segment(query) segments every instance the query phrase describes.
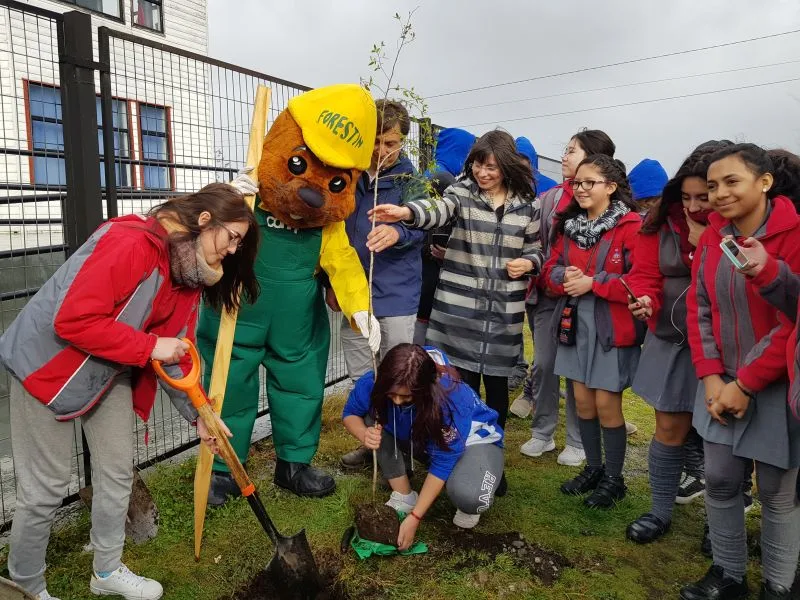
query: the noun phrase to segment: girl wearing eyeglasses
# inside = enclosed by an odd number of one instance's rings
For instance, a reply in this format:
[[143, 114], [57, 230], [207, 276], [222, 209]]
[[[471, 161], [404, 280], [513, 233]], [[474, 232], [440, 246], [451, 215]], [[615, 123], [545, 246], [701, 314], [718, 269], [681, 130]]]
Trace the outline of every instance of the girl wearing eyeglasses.
[[[173, 378], [188, 372], [187, 344], [180, 338], [193, 338], [200, 297], [218, 308], [238, 308], [240, 289], [244, 301], [253, 301], [260, 290], [253, 269], [258, 242], [258, 226], [238, 187], [216, 182], [190, 195], [173, 198], [152, 209], [147, 216], [130, 215], [112, 219], [99, 227], [37, 292], [0, 339], [0, 360], [9, 372], [12, 443], [17, 479], [17, 496], [8, 566], [12, 579], [39, 600], [51, 599], [45, 584], [45, 557], [52, 521], [70, 482], [75, 419], [79, 418], [91, 452], [94, 492], [91, 536], [94, 558], [90, 587], [93, 594], [156, 600], [164, 593], [159, 582], [131, 573], [121, 561], [125, 539], [125, 524], [133, 478], [135, 414], [146, 422], [156, 399], [157, 379], [150, 360], [162, 361]], [[214, 451], [216, 446], [185, 394], [164, 386], [182, 417], [197, 422], [198, 436]]]
[[575, 194], [566, 210], [557, 215], [554, 230], [558, 236], [543, 272], [543, 278], [550, 291], [559, 296], [554, 323], [559, 342], [554, 369], [556, 374], [573, 380], [579, 428], [587, 463], [579, 475], [563, 484], [560, 489], [564, 494], [581, 495], [590, 493], [583, 503], [590, 508], [610, 508], [625, 496], [626, 488], [622, 474], [626, 448], [626, 431], [622, 408], [622, 391], [630, 386], [638, 361], [644, 326], [635, 320], [627, 309], [628, 295], [619, 278], [632, 267], [632, 255], [641, 220], [635, 209], [624, 166], [621, 162], [605, 155], [594, 155], [582, 160], [570, 184]]
[[[527, 416], [533, 406], [532, 437], [519, 448], [523, 455], [534, 458], [555, 450], [554, 434], [559, 418], [559, 400], [560, 378], [553, 370], [558, 345], [551, 333], [551, 325], [558, 298], [548, 292], [543, 277], [536, 277], [529, 283], [526, 301], [526, 311], [534, 342], [535, 351], [532, 369], [524, 384], [522, 397], [512, 404], [512, 412], [522, 404], [522, 416]], [[602, 154], [613, 157], [616, 146], [605, 132], [598, 130], [583, 130], [573, 136], [564, 150], [562, 158], [562, 174], [565, 182], [539, 196], [537, 201], [540, 205], [540, 231], [545, 261], [550, 255], [552, 243], [551, 232], [556, 215], [568, 207], [574, 196], [571, 184], [579, 164], [589, 155]], [[569, 466], [580, 466], [586, 461], [579, 432], [572, 384], [567, 380], [566, 389], [566, 445], [557, 458], [558, 464]]]

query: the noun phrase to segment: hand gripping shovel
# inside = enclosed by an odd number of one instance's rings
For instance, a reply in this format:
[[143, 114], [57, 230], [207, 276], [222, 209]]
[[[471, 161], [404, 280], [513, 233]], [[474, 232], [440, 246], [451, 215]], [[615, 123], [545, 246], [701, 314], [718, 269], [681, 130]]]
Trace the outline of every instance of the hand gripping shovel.
[[200, 368], [200, 360], [196, 347], [187, 339], [183, 340], [188, 343], [192, 366], [188, 375], [181, 379], [172, 379], [164, 371], [159, 361], [152, 361], [155, 371], [168, 384], [178, 390], [185, 392], [198, 412], [211, 436], [216, 438], [221, 456], [231, 471], [233, 477], [257, 518], [273, 543], [275, 552], [266, 570], [270, 573], [275, 584], [286, 590], [288, 598], [315, 598], [321, 589], [321, 578], [307, 539], [304, 530], [290, 537], [281, 535], [277, 530], [259, 497], [254, 485], [248, 476], [226, 436], [220, 429], [215, 415], [199, 382]]

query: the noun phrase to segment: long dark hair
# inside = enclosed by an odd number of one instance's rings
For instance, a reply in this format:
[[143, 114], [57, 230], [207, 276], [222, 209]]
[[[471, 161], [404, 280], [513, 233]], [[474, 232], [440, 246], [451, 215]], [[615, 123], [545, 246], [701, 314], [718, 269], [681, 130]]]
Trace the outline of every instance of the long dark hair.
[[170, 241], [178, 241], [196, 239], [203, 229], [197, 223], [202, 212], [207, 211], [211, 216], [211, 227], [227, 222], [246, 222], [248, 226], [247, 234], [242, 238], [242, 247], [232, 254], [228, 254], [222, 261], [223, 276], [217, 284], [203, 289], [204, 300], [216, 310], [226, 309], [230, 311], [240, 306], [240, 294], [249, 303], [253, 303], [258, 296], [260, 289], [254, 271], [254, 264], [258, 248], [259, 236], [258, 224], [253, 212], [245, 202], [243, 196], [233, 186], [223, 183], [212, 183], [191, 194], [172, 198], [150, 210], [148, 216], [171, 218], [181, 225], [186, 231], [170, 233]]
[[506, 132], [499, 130], [493, 130], [482, 135], [471, 148], [464, 165], [464, 177], [473, 179], [472, 170], [473, 163], [477, 161], [482, 163], [486, 161], [490, 155], [494, 156], [503, 176], [504, 184], [508, 190], [509, 194], [533, 201], [536, 196], [535, 184], [531, 165], [517, 152], [514, 138]]
[[779, 195], [787, 196], [793, 203], [797, 212], [800, 213], [800, 156], [784, 149], [773, 149], [767, 151], [775, 169], [772, 172], [774, 179], [773, 185], [767, 193], [768, 197], [773, 198]]
[[608, 134], [601, 130], [592, 130], [584, 128], [570, 138], [577, 141], [588, 157], [597, 154], [601, 154], [613, 157], [615, 153], [616, 147]]
[[642, 234], [653, 234], [659, 231], [667, 220], [671, 205], [682, 201], [682, 185], [684, 180], [690, 177], [698, 177], [705, 181], [710, 159], [717, 151], [724, 147], [734, 145], [730, 140], [710, 140], [696, 147], [684, 161], [673, 178], [668, 181], [663, 190], [661, 200], [657, 208], [649, 212], [641, 230]]
[[[713, 153], [709, 159], [709, 166], [715, 162], [731, 156], [738, 156], [744, 163], [748, 170], [758, 178], [765, 174], [774, 172], [774, 165], [767, 151], [755, 144], [749, 143], [737, 143], [722, 148]], [[774, 191], [766, 193], [771, 198], [778, 194]]]
[[388, 408], [390, 391], [398, 386], [408, 387], [412, 396], [415, 413], [413, 432], [413, 441], [421, 447], [432, 441], [444, 450], [448, 448], [443, 431], [445, 411], [452, 412], [448, 399], [448, 393], [453, 388], [447, 389], [441, 384], [440, 376], [447, 374], [454, 385], [460, 380], [458, 373], [454, 368], [437, 364], [421, 346], [415, 344], [401, 343], [389, 350], [379, 365], [371, 395], [371, 411], [381, 425], [385, 425], [391, 421]]
[[[616, 189], [609, 198], [611, 202], [621, 202], [633, 211], [637, 208], [635, 203], [632, 199], [632, 193], [626, 173], [626, 167], [622, 161], [603, 154], [596, 154], [587, 157], [579, 163], [578, 169], [584, 165], [592, 165], [599, 169], [605, 179], [616, 184]], [[551, 233], [551, 240], [554, 241], [557, 236], [563, 234], [566, 221], [584, 212], [574, 195], [570, 202], [563, 212], [556, 213], [555, 224]]]

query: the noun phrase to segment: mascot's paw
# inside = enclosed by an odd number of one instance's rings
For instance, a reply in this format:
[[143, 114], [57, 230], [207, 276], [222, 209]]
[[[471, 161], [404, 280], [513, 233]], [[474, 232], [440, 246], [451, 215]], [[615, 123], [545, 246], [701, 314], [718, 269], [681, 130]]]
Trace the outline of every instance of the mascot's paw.
[[320, 470], [303, 463], [289, 462], [278, 459], [276, 464], [274, 480], [275, 484], [299, 496], [314, 497], [320, 497], [325, 496], [335, 491], [335, 481], [331, 476]]
[[212, 471], [207, 503], [211, 506], [221, 506], [225, 504], [230, 497], [237, 497], [241, 495], [240, 489], [230, 473], [218, 471]]

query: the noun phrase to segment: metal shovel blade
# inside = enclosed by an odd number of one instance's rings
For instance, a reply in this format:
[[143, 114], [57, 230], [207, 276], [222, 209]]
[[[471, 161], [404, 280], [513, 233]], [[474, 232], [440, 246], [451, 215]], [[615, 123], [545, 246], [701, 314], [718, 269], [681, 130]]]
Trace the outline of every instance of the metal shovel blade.
[[266, 568], [270, 580], [280, 594], [280, 598], [290, 600], [313, 600], [320, 597], [323, 587], [322, 580], [304, 530], [292, 536], [284, 536], [278, 532], [267, 513], [256, 491], [247, 497], [249, 503], [258, 520], [274, 544], [274, 554]]
[[[134, 469], [133, 481], [125, 528], [126, 536], [137, 545], [154, 538], [158, 533], [159, 511], [149, 490], [140, 475], [138, 469]], [[79, 496], [86, 506], [91, 509], [93, 494], [92, 485], [78, 491]]]
[[0, 600], [35, 600], [35, 597], [25, 591], [15, 583], [0, 576]]

